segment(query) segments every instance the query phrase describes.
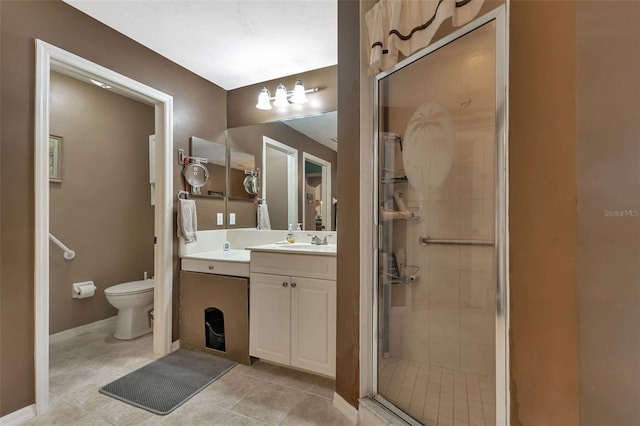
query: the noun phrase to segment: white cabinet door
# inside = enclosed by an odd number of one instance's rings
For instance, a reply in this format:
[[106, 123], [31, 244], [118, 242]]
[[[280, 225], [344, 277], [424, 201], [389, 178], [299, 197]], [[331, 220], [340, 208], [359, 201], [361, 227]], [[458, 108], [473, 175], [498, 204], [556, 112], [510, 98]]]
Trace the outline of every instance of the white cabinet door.
[[336, 281], [292, 277], [290, 285], [291, 290], [291, 365], [303, 369], [335, 377], [336, 313]]
[[290, 277], [284, 276], [251, 273], [250, 281], [250, 355], [256, 357], [287, 365], [290, 364], [290, 297]]

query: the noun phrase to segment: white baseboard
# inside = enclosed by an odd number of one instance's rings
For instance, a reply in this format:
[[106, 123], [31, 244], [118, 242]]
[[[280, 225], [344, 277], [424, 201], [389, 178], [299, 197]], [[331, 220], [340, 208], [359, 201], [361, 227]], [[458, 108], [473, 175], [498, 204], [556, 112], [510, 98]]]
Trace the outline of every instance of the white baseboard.
[[177, 340], [172, 342], [172, 346], [171, 351], [173, 352], [179, 349], [180, 349], [180, 341], [179, 339]]
[[49, 336], [49, 344], [57, 343], [68, 338], [74, 337], [93, 331], [102, 327], [110, 323], [114, 323], [114, 329], [117, 315], [112, 317], [97, 321], [87, 324], [63, 331]]
[[350, 404], [336, 392], [334, 392], [333, 399], [333, 406], [346, 417], [353, 425], [357, 424], [358, 418], [358, 410]]
[[34, 404], [11, 413], [4, 416], [0, 418], [0, 426], [16, 426], [22, 424], [31, 419], [36, 417], [36, 405]]

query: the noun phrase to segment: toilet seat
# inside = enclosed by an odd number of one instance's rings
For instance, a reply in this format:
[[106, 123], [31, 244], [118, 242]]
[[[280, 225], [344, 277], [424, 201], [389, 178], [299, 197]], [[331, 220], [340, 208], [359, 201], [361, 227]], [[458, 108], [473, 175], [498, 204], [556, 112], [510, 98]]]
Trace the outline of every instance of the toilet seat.
[[112, 286], [104, 290], [104, 294], [111, 296], [123, 296], [132, 295], [149, 292], [154, 290], [154, 279], [146, 279], [148, 280], [143, 280], [128, 282]]

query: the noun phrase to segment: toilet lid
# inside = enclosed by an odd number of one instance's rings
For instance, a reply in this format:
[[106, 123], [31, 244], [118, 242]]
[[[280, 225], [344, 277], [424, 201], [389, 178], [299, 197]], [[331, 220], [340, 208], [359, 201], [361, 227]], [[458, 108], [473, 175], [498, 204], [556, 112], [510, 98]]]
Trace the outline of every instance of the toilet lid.
[[154, 287], [154, 279], [148, 279], [144, 280], [128, 282], [112, 286], [104, 290], [104, 293], [108, 295], [128, 295], [142, 293], [152, 291]]

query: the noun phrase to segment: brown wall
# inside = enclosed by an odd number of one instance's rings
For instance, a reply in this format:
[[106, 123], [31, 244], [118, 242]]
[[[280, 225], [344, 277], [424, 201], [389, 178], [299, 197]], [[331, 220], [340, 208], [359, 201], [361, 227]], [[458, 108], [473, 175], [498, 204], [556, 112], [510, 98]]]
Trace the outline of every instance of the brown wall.
[[[284, 119], [299, 117], [335, 111], [337, 110], [337, 66], [332, 66], [284, 77], [228, 91], [227, 106], [228, 127], [233, 128], [252, 124], [272, 122]], [[274, 107], [270, 110], [260, 110], [255, 107], [261, 88], [266, 87], [275, 97], [276, 86], [281, 83], [289, 90], [293, 89], [295, 83], [298, 78], [302, 80], [307, 89], [316, 87], [320, 89], [317, 93], [307, 94], [308, 102], [304, 104], [291, 105], [285, 108]]]
[[[183, 148], [187, 153], [189, 137], [194, 134], [214, 141], [226, 128], [226, 96], [225, 91], [138, 44], [60, 1], [1, 1], [0, 5], [1, 51], [1, 160], [0, 169], [2, 214], [0, 228], [2, 233], [0, 275], [0, 333], [2, 340], [0, 351], [0, 416], [10, 413], [34, 402], [34, 370], [33, 365], [34, 341], [34, 275], [33, 271], [34, 253], [33, 151], [34, 129], [35, 38], [41, 39], [174, 96], [174, 148]], [[175, 191], [182, 187], [181, 168], [175, 160], [173, 173]], [[179, 287], [177, 275], [178, 265], [177, 256], [174, 261], [174, 297], [177, 301]], [[174, 338], [177, 337], [177, 304], [174, 304]]]
[[[70, 261], [64, 259], [61, 250], [50, 244], [50, 330], [51, 334], [116, 315], [117, 311], [106, 299], [103, 292], [109, 286], [128, 281], [142, 279], [144, 270], [153, 276], [153, 219], [154, 209], [150, 202], [148, 136], [154, 133], [154, 111], [152, 107], [58, 73], [52, 73], [50, 97], [50, 133], [63, 137], [61, 164], [62, 182], [50, 182], [50, 232], [76, 252], [76, 258]], [[94, 297], [87, 299], [71, 299], [71, 283], [92, 280], [98, 288]]]
[[337, 288], [337, 313], [336, 370], [336, 392], [352, 405], [357, 407], [359, 395], [359, 322], [360, 315], [359, 302], [360, 292], [359, 255], [360, 251], [359, 212], [361, 207], [359, 201], [360, 181], [360, 58], [357, 53], [360, 49], [359, 23], [360, 8], [359, 1], [338, 0], [338, 138], [340, 142], [338, 153], [339, 158], [337, 174], [340, 180], [338, 191], [338, 223]]
[[577, 230], [575, 61], [576, 35], [574, 2], [512, 1], [511, 6], [510, 41], [509, 149], [510, 288], [511, 425], [548, 425], [569, 426], [578, 424], [578, 336], [575, 263]]
[[[254, 155], [257, 168], [263, 169], [262, 162], [263, 135], [268, 137], [298, 150], [298, 188], [302, 188], [303, 180], [301, 173], [303, 165], [302, 153], [306, 152], [332, 163], [332, 193], [336, 195], [337, 187], [337, 153], [312, 139], [302, 134], [290, 127], [280, 122], [257, 124], [229, 129], [227, 133], [227, 143], [230, 148]], [[233, 212], [232, 208], [241, 209], [236, 212], [239, 216], [242, 212], [242, 221], [248, 220], [246, 214], [250, 212], [246, 201], [237, 201], [229, 200], [229, 212]], [[302, 218], [302, 200], [299, 200], [298, 218]], [[255, 219], [255, 206], [252, 212]]]
[[640, 2], [614, 1], [577, 2], [577, 126], [578, 130], [577, 165], [579, 226], [577, 264], [580, 318], [580, 400], [581, 426], [640, 425], [638, 400], [640, 393], [640, 295], [638, 288], [640, 279], [640, 99]]

